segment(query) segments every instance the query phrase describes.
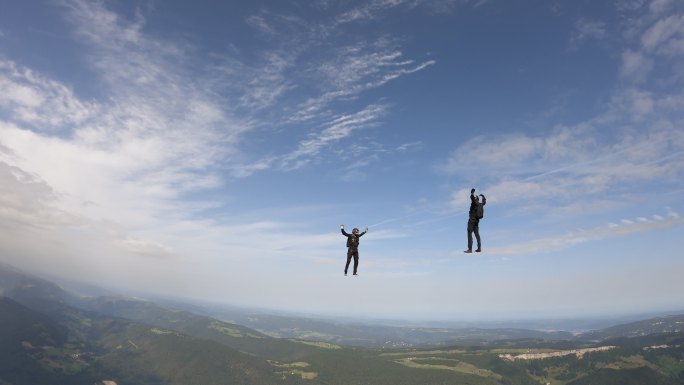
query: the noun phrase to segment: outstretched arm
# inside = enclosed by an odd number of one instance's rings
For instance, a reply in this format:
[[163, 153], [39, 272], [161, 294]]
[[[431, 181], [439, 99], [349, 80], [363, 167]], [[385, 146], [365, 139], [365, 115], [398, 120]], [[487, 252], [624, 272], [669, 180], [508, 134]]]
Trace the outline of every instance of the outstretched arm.
[[349, 236], [348, 232], [347, 234], [346, 231], [344, 229], [344, 225], [342, 225], [344, 224], [340, 225], [340, 229], [342, 234], [345, 236]]
[[479, 194], [480, 198], [481, 196], [481, 201], [483, 206], [486, 205], [486, 198], [483, 194]]
[[471, 202], [475, 202], [476, 197], [474, 193], [475, 193], [475, 188], [472, 188], [471, 191], [471, 196], [470, 194]]
[[368, 232], [368, 228], [367, 228], [363, 231], [365, 232], [360, 233], [359, 236], [360, 237], [364, 235]]

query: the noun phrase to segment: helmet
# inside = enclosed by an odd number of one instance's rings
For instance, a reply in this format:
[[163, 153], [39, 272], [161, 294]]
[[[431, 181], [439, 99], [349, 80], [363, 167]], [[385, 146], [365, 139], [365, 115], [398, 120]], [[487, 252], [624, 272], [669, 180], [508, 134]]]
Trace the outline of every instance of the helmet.
[[360, 232], [360, 231], [358, 228], [354, 228], [352, 231], [352, 233], [356, 233], [355, 234]]

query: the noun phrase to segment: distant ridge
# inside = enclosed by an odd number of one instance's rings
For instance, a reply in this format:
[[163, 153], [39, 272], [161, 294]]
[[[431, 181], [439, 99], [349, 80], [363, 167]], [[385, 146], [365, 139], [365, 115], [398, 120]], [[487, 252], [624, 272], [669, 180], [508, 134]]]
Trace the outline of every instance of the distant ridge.
[[625, 337], [639, 337], [653, 334], [668, 333], [684, 333], [684, 314], [675, 315], [653, 318], [609, 327], [601, 330], [584, 333], [580, 335], [579, 339], [592, 340], [604, 340], [612, 338]]

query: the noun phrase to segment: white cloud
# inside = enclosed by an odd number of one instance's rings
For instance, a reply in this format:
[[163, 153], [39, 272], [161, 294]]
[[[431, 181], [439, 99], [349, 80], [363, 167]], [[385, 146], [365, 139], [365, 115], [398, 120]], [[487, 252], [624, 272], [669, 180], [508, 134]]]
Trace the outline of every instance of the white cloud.
[[247, 18], [246, 21], [250, 26], [263, 33], [270, 35], [277, 35], [277, 31], [271, 26], [263, 16], [259, 15], [252, 15]]
[[639, 9], [644, 6], [645, 2], [645, 0], [616, 0], [615, 3], [616, 8], [621, 12], [635, 11]]
[[[291, 152], [247, 163], [230, 161], [240, 155], [236, 145], [240, 137], [254, 127], [269, 122], [249, 116], [240, 120], [233, 118], [235, 112], [216, 98], [215, 84], [226, 88], [227, 82], [214, 82], [216, 76], [241, 73], [250, 66], [235, 60], [229, 60], [226, 67], [208, 69], [206, 80], [201, 74], [188, 83], [186, 68], [196, 62], [184, 55], [188, 47], [152, 38], [144, 34], [145, 18], [138, 12], [131, 21], [105, 8], [104, 4], [75, 0], [65, 0], [63, 4], [80, 38], [89, 49], [88, 60], [103, 83], [108, 100], [83, 102], [66, 86], [5, 60], [0, 67], [0, 107], [8, 111], [15, 122], [35, 125], [41, 130], [55, 125], [67, 131], [65, 136], [42, 135], [24, 126], [2, 125], [2, 145], [17, 153], [10, 164], [23, 172], [39, 174], [48, 186], [62, 195], [61, 206], [92, 219], [126, 223], [135, 228], [160, 223], [177, 207], [193, 210], [194, 204], [182, 201], [184, 193], [214, 188], [223, 183], [213, 166], [230, 170], [234, 176], [242, 177], [276, 166], [285, 169], [297, 168], [315, 158], [325, 149], [349, 136], [355, 131], [373, 126], [386, 111], [385, 105], [372, 104], [355, 113], [340, 114], [330, 120], [320, 132], [312, 133]], [[340, 97], [352, 97], [367, 89], [377, 87], [400, 76], [421, 70], [434, 62], [415, 64], [382, 40], [367, 47], [361, 44], [349, 47], [343, 56], [336, 55], [334, 61], [343, 60], [343, 71], [326, 73], [326, 82], [330, 87], [314, 108], [321, 108]], [[287, 76], [297, 58], [321, 37], [317, 37], [297, 51], [276, 50], [263, 54], [265, 65], [256, 67], [232, 86], [237, 95], [235, 109], [260, 109], [277, 103], [291, 88]], [[279, 26], [268, 21], [265, 16], [249, 18], [251, 24], [272, 32]], [[296, 46], [313, 28], [305, 27], [288, 46]], [[280, 25], [301, 23], [303, 21], [283, 18]], [[127, 235], [122, 239], [138, 239]]]
[[684, 35], [684, 14], [673, 15], [658, 21], [643, 34], [641, 41], [643, 48], [647, 51], [654, 51], [673, 38]]
[[396, 151], [403, 152], [420, 150], [424, 148], [424, 143], [421, 141], [416, 141], [414, 142], [406, 143], [399, 145], [396, 149]]
[[127, 93], [128, 87], [149, 87], [157, 93], [156, 98], [147, 99], [147, 103], [163, 99], [159, 92], [173, 93], [171, 85], [180, 83], [178, 74], [169, 70], [168, 59], [178, 58], [182, 56], [182, 50], [175, 44], [147, 38], [142, 31], [146, 21], [139, 11], [132, 22], [105, 8], [104, 4], [79, 0], [64, 0], [63, 4], [69, 11], [68, 15], [82, 40], [89, 44], [93, 52], [89, 58], [93, 66], [99, 69], [101, 78], [121, 97]]
[[99, 111], [93, 103], [82, 102], [75, 97], [72, 90], [61, 84], [36, 74], [28, 69], [19, 67], [13, 62], [0, 59], [0, 111], [4, 111], [11, 119], [28, 124], [39, 129], [45, 130], [58, 129], [67, 124], [80, 124]]
[[362, 2], [360, 6], [351, 9], [341, 14], [336, 19], [336, 23], [341, 24], [359, 22], [367, 22], [386, 17], [389, 11], [397, 9], [404, 9], [410, 11], [421, 6], [432, 12], [443, 13], [450, 13], [459, 7], [469, 5], [475, 8], [482, 6], [491, 0], [370, 0], [372, 1]]
[[[13, 230], [40, 226], [42, 243], [3, 237], [3, 247], [31, 254], [37, 263], [57, 254], [49, 252], [51, 242], [61, 242], [65, 270], [80, 262], [84, 267], [96, 259], [104, 265], [130, 261], [144, 265], [166, 261], [170, 265], [192, 258], [208, 260], [219, 258], [256, 260], [293, 255], [306, 259], [328, 253], [333, 242], [330, 236], [306, 234], [307, 246], [302, 248], [297, 224], [282, 224], [276, 232], [272, 226], [252, 226], [232, 219], [200, 220], [195, 216], [208, 207], [221, 207], [221, 202], [191, 200], [193, 194], [210, 190], [227, 183], [221, 173], [226, 170], [237, 178], [271, 168], [294, 169], [319, 158], [324, 152], [360, 131], [375, 126], [388, 109], [384, 104], [369, 104], [352, 113], [329, 113], [329, 106], [340, 98], [351, 98], [396, 78], [425, 68], [435, 62], [413, 63], [384, 38], [371, 45], [356, 44], [345, 59], [335, 54], [329, 62], [342, 60], [347, 71], [323, 75], [322, 102], [314, 106], [326, 111], [310, 115], [324, 122], [289, 152], [245, 162], [239, 147], [241, 139], [254, 128], [272, 127], [295, 110], [287, 106], [271, 109], [267, 117], [260, 111], [278, 104], [292, 91], [291, 82], [310, 69], [295, 66], [307, 49], [323, 38], [306, 35], [317, 27], [307, 26], [284, 47], [298, 46], [297, 50], [276, 49], [262, 53], [263, 65], [253, 65], [229, 58], [205, 68], [185, 52], [196, 52], [183, 43], [172, 43], [145, 35], [145, 18], [138, 12], [132, 21], [107, 9], [104, 3], [72, 0], [62, 2], [86, 51], [85, 56], [106, 99], [83, 101], [68, 86], [6, 60], [0, 63], [0, 106], [11, 122], [0, 122], [0, 191], [2, 224], [13, 224]], [[253, 25], [281, 28], [265, 19], [252, 19]], [[127, 273], [119, 267], [111, 270], [121, 278]], [[301, 20], [281, 20], [282, 24], [301, 23]], [[289, 106], [302, 104], [295, 97]], [[96, 256], [87, 250], [102, 250]], [[313, 39], [298, 47], [302, 39]]]
[[663, 45], [660, 51], [663, 55], [672, 56], [680, 56], [684, 55], [684, 38], [680, 38], [678, 39], [671, 39]]
[[622, 110], [635, 120], [640, 121], [649, 114], [653, 113], [656, 102], [651, 92], [633, 88], [629, 88], [615, 95], [612, 102], [621, 106], [617, 107]]
[[63, 226], [80, 224], [79, 218], [59, 208], [58, 204], [59, 196], [51, 187], [34, 175], [27, 173], [20, 169], [0, 161], [0, 219], [0, 226], [5, 227], [4, 231], [15, 235], [27, 230], [53, 229]]
[[649, 7], [651, 12], [655, 14], [661, 14], [667, 11], [671, 7], [674, 2], [674, 0], [654, 0], [650, 3]]
[[[158, 235], [145, 232], [192, 215], [207, 205], [185, 200], [187, 193], [215, 188], [223, 183], [217, 171], [235, 156], [237, 139], [251, 126], [236, 123], [216, 98], [211, 86], [201, 87], [202, 78], [188, 82], [184, 67], [189, 61], [178, 47], [142, 34], [144, 20], [139, 14], [134, 22], [129, 22], [105, 8], [103, 2], [63, 1], [73, 24], [87, 49], [87, 58], [107, 99], [83, 101], [66, 85], [7, 60], [0, 61], [0, 109], [4, 110], [9, 122], [0, 122], [0, 146], [5, 167], [22, 178], [1, 185], [0, 192], [7, 202], [6, 220], [40, 224], [54, 222], [53, 234], [43, 233], [46, 238], [57, 238], [56, 233], [71, 232], [78, 238], [79, 227], [85, 224], [92, 230], [88, 235], [90, 244], [103, 242], [96, 247], [103, 250], [117, 244], [120, 253], [135, 255], [166, 255], [173, 247], [154, 240]], [[34, 191], [50, 191], [51, 201], [26, 193], [27, 187]], [[27, 176], [33, 176], [37, 182], [23, 183]]]
[[173, 257], [173, 249], [164, 245], [160, 244], [156, 242], [142, 239], [130, 238], [116, 240], [116, 244], [127, 252], [146, 257], [152, 257], [156, 258], [165, 257]]
[[578, 45], [585, 41], [593, 39], [598, 40], [603, 40], [607, 35], [605, 22], [585, 19], [580, 19], [575, 23], [574, 32], [570, 42], [574, 45]]
[[642, 53], [629, 50], [622, 53], [622, 67], [620, 72], [623, 77], [639, 82], [645, 81], [652, 70], [654, 65], [654, 61], [644, 56]]
[[672, 216], [669, 220], [651, 221], [644, 218], [637, 218], [636, 220], [622, 219], [619, 224], [614, 223], [586, 230], [579, 230], [560, 235], [537, 239], [530, 241], [502, 246], [496, 246], [488, 248], [488, 253], [496, 255], [515, 255], [528, 254], [542, 252], [551, 252], [560, 250], [580, 244], [588, 242], [652, 231], [681, 225], [684, 221], [678, 216], [676, 217]]
[[482, 172], [499, 174], [535, 172], [537, 168], [545, 167], [565, 161], [575, 162], [585, 158], [586, 152], [590, 152], [595, 148], [589, 127], [580, 126], [574, 127], [559, 127], [546, 136], [533, 136], [522, 134], [509, 134], [495, 138], [484, 136], [474, 137], [456, 149], [445, 165], [440, 167], [441, 171], [451, 174], [458, 174], [466, 172], [474, 167]]
[[[679, 189], [684, 172], [684, 133], [679, 122], [666, 119], [671, 111], [673, 96], [656, 94], [635, 88], [617, 91], [607, 113], [574, 127], [558, 127], [543, 135], [507, 134], [494, 137], [480, 136], [463, 143], [439, 169], [448, 174], [472, 178], [468, 181], [510, 215], [531, 215], [535, 218], [567, 218], [586, 213], [606, 213], [623, 205], [630, 205], [636, 196], [648, 194], [653, 186], [666, 181], [670, 189]], [[469, 185], [452, 193], [451, 208], [468, 207]]]
[[352, 9], [338, 16], [336, 22], [341, 24], [361, 21], [372, 20], [377, 18], [389, 9], [403, 5], [407, 5], [410, 7], [414, 7], [419, 3], [418, 1], [396, 0], [374, 0], [367, 2], [360, 6]]

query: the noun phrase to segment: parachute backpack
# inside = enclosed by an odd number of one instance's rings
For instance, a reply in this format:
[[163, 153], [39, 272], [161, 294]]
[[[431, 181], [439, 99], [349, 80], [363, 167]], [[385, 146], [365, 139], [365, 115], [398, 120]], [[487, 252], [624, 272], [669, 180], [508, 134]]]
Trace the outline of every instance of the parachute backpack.
[[482, 202], [478, 201], [476, 205], [476, 215], [478, 219], [482, 219], [484, 216], [484, 206]]

